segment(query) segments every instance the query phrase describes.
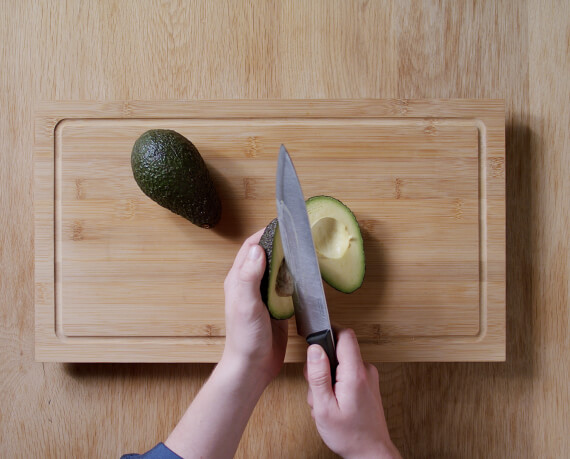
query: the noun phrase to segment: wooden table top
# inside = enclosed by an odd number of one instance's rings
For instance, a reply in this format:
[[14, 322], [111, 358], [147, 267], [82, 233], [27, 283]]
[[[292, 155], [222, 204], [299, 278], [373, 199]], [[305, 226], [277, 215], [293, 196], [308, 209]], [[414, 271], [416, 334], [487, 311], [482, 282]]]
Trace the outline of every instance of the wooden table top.
[[[570, 61], [569, 57], [570, 5], [565, 1], [433, 2], [384, 1], [240, 2], [82, 1], [56, 2], [30, 1], [4, 2], [0, 16], [0, 206], [3, 215], [0, 230], [0, 407], [0, 457], [118, 457], [121, 453], [145, 451], [166, 437], [212, 370], [210, 364], [43, 364], [34, 362], [33, 175], [34, 107], [41, 100], [115, 100], [365, 98], [504, 98], [506, 102], [506, 165], [497, 165], [496, 174], [505, 174], [507, 186], [507, 357], [506, 363], [392, 363], [379, 365], [381, 389], [391, 436], [405, 457], [565, 457], [570, 455], [569, 332], [570, 221], [569, 192]], [[320, 439], [310, 416], [301, 364], [289, 364], [265, 392], [251, 419], [238, 450], [237, 458], [334, 458]]]

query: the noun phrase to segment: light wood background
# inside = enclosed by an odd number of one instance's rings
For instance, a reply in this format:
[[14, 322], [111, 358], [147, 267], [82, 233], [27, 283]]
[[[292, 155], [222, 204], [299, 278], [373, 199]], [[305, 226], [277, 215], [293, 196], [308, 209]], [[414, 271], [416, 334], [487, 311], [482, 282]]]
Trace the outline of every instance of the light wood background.
[[[381, 386], [389, 428], [395, 442], [405, 457], [568, 457], [570, 396], [568, 383], [570, 346], [568, 299], [570, 266], [569, 235], [570, 112], [569, 51], [570, 6], [568, 2], [492, 1], [481, 2], [347, 1], [276, 2], [1, 1], [0, 6], [0, 239], [0, 457], [115, 457], [124, 452], [145, 450], [164, 439], [209, 374], [212, 365], [39, 364], [34, 362], [32, 157], [33, 147], [33, 106], [40, 100], [144, 99], [385, 98], [457, 97], [506, 99], [507, 114], [507, 363], [380, 364]], [[238, 457], [333, 457], [318, 437], [305, 402], [305, 386], [300, 365], [288, 365], [262, 397], [240, 445]]]

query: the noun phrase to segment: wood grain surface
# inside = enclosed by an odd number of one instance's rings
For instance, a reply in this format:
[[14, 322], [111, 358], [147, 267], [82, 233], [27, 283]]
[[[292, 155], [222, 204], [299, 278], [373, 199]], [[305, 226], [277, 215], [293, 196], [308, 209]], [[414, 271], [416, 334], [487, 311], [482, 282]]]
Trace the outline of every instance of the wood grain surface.
[[[365, 359], [373, 362], [402, 361], [489, 361], [505, 359], [505, 201], [504, 176], [494, 172], [493, 164], [504, 163], [505, 102], [482, 100], [394, 100], [347, 100], [115, 102], [43, 103], [35, 112], [35, 209], [36, 359], [42, 361], [101, 362], [217, 362], [223, 350], [225, 331], [222, 288], [224, 279], [242, 242], [275, 217], [275, 181], [276, 153], [283, 142], [292, 154], [306, 197], [322, 194], [337, 197], [350, 206], [362, 228], [366, 258], [366, 274], [363, 288], [348, 296], [325, 286], [332, 321], [355, 330]], [[136, 185], [130, 165], [131, 147], [142, 133], [156, 128], [173, 129], [192, 140], [208, 165], [224, 206], [221, 223], [214, 230], [204, 231], [149, 200]], [[305, 362], [307, 346], [291, 319], [286, 362]]]
[[[395, 363], [379, 365], [380, 382], [389, 429], [404, 457], [558, 458], [570, 456], [568, 383], [570, 344], [568, 302], [570, 266], [569, 236], [570, 113], [569, 6], [567, 1], [325, 1], [302, 2], [24, 1], [0, 1], [0, 207], [3, 213], [0, 234], [0, 348], [0, 457], [115, 457], [127, 451], [144, 451], [165, 438], [210, 373], [210, 364], [43, 364], [34, 362], [34, 268], [32, 184], [33, 180], [34, 109], [41, 100], [117, 100], [371, 98], [502, 98], [507, 101], [506, 162], [494, 164], [494, 173], [505, 175], [507, 187], [507, 357], [506, 363]], [[305, 402], [306, 388], [300, 364], [288, 364], [263, 396], [252, 417], [237, 453], [237, 457], [334, 458], [318, 437]]]

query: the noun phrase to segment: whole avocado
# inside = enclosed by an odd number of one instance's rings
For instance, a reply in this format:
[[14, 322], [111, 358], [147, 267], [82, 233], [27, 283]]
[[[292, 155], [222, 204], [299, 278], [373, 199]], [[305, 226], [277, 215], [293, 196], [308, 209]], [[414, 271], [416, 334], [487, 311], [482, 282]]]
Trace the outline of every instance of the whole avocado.
[[218, 223], [221, 217], [221, 202], [204, 160], [192, 142], [174, 130], [153, 129], [142, 134], [134, 144], [131, 155], [131, 164], [134, 177], [141, 190], [149, 197], [160, 205], [185, 218], [194, 224], [203, 228], [212, 228]]

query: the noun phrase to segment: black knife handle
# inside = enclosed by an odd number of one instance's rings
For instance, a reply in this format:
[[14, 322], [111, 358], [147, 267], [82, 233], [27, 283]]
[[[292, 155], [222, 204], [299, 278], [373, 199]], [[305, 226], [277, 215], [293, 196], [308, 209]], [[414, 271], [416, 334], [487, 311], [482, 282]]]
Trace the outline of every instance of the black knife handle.
[[333, 387], [336, 380], [336, 370], [338, 363], [335, 347], [335, 341], [331, 330], [327, 329], [322, 331], [313, 333], [307, 336], [306, 340], [309, 345], [317, 344], [321, 346], [325, 351], [328, 357], [330, 365], [331, 373], [331, 380]]

